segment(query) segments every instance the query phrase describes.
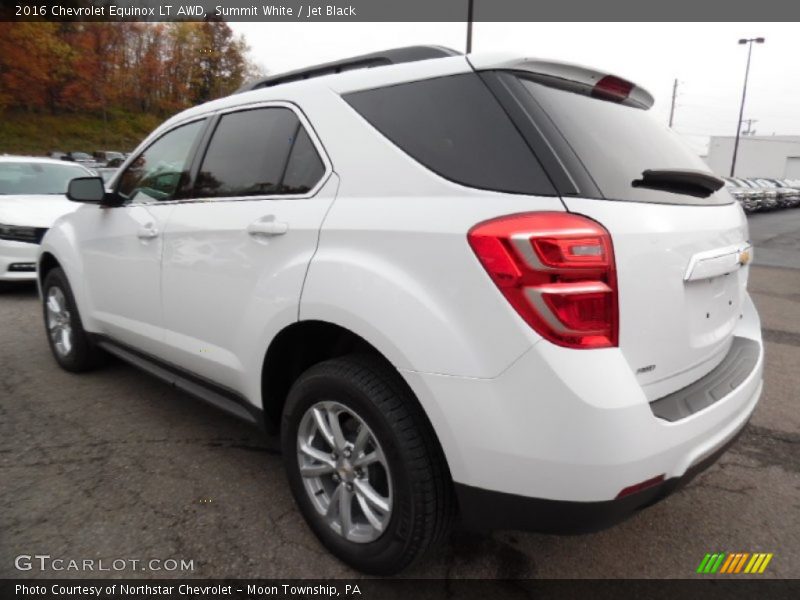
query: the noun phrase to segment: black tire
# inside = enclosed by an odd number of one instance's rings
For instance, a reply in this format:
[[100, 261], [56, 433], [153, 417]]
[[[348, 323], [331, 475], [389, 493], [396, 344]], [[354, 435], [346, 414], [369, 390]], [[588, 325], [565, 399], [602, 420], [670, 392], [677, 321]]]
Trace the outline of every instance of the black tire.
[[[377, 357], [365, 355], [351, 355], [319, 363], [302, 374], [291, 388], [284, 410], [281, 431], [284, 462], [293, 495], [308, 524], [326, 548], [340, 560], [364, 573], [376, 575], [392, 575], [407, 567], [444, 539], [449, 531], [455, 510], [452, 482], [441, 448], [429, 423], [417, 401], [396, 370]], [[356, 412], [369, 427], [380, 444], [390, 468], [394, 499], [389, 524], [375, 541], [358, 543], [346, 539], [333, 530], [314, 507], [304, 486], [297, 458], [297, 437], [302, 417], [311, 406], [322, 400], [334, 401]]]
[[[70, 285], [64, 272], [59, 268], [54, 268], [47, 273], [42, 288], [43, 300], [43, 315], [46, 335], [52, 354], [59, 365], [64, 369], [71, 372], [81, 372], [93, 369], [104, 362], [105, 354], [102, 350], [92, 343], [83, 327]], [[68, 352], [60, 352], [48, 325], [48, 313], [47, 304], [50, 292], [55, 288], [61, 289], [69, 315], [68, 319], [71, 329], [72, 344]]]

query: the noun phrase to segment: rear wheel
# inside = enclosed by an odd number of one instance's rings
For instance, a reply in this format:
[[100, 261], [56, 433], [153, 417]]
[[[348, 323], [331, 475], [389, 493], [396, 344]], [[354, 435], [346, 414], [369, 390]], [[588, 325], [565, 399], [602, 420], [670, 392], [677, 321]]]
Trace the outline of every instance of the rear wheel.
[[284, 412], [282, 428], [283, 456], [293, 494], [310, 527], [331, 552], [349, 565], [366, 573], [387, 575], [396, 573], [410, 564], [443, 538], [449, 528], [453, 512], [452, 488], [444, 459], [431, 427], [416, 400], [395, 370], [372, 356], [349, 356], [326, 361], [312, 367], [299, 378], [292, 388]]
[[54, 268], [47, 273], [43, 285], [43, 313], [49, 344], [54, 357], [60, 366], [66, 370], [74, 372], [87, 371], [102, 362], [103, 352], [92, 343], [85, 331], [70, 287], [64, 272], [59, 268]]

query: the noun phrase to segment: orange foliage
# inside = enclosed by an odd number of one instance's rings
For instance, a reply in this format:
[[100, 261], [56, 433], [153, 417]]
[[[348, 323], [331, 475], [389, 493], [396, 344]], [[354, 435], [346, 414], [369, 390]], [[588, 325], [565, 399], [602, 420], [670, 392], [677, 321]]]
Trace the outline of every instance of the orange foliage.
[[140, 111], [164, 114], [231, 93], [239, 87], [253, 70], [246, 57], [247, 48], [243, 40], [235, 38], [227, 24], [221, 22], [152, 24], [138, 23], [92, 23], [0, 22], [0, 109], [6, 107], [46, 112], [80, 111], [96, 113], [117, 110]]

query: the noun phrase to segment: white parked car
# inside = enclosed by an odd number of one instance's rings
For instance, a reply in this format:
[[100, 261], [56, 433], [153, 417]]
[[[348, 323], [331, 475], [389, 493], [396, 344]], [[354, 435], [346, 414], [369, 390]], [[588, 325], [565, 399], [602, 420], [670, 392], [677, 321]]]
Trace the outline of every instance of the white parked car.
[[74, 178], [92, 175], [91, 171], [81, 166], [51, 159], [17, 156], [0, 156], [0, 285], [9, 282], [36, 280], [36, 262], [39, 244], [44, 234], [57, 218], [76, 209], [77, 205], [66, 199], [66, 192], [69, 181]]
[[[609, 525], [659, 500], [713, 461], [745, 426], [761, 394], [763, 357], [759, 318], [746, 289], [750, 248], [744, 212], [695, 154], [648, 114], [652, 96], [629, 81], [587, 68], [515, 56], [461, 55], [439, 48], [412, 48], [374, 55], [262, 80], [247, 91], [187, 110], [161, 125], [128, 159], [105, 193], [100, 178], [73, 180], [70, 197], [86, 204], [47, 233], [38, 260], [46, 321], [54, 357], [65, 370], [84, 371], [108, 351], [225, 410], [280, 435], [289, 482], [301, 512], [324, 545], [346, 563], [368, 573], [395, 573], [443, 538], [455, 516], [475, 527], [584, 532]], [[687, 527], [702, 514], [685, 514]]]

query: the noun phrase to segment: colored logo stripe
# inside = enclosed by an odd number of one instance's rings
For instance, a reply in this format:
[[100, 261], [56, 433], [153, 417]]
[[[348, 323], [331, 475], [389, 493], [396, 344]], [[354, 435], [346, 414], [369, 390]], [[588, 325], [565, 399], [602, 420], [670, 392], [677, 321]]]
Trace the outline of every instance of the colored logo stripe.
[[696, 572], [699, 573], [705, 573], [705, 569], [710, 559], [711, 555], [707, 553], [703, 559], [698, 567]]
[[749, 556], [749, 553], [736, 553], [730, 555], [730, 559], [726, 563], [721, 570], [720, 573], [736, 573], [740, 572]]
[[706, 554], [696, 572], [705, 574], [712, 573], [716, 573], [725, 557], [725, 553], [716, 553], [712, 554]]
[[728, 573], [731, 565], [734, 561], [736, 555], [734, 554], [729, 554], [727, 559], [724, 563], [720, 571], [722, 573]]
[[764, 572], [767, 566], [773, 557], [773, 553], [722, 553], [707, 553], [702, 560], [697, 569], [696, 573], [707, 574], [714, 574], [718, 572], [721, 574], [737, 574], [741, 573], [750, 574], [759, 574]]

